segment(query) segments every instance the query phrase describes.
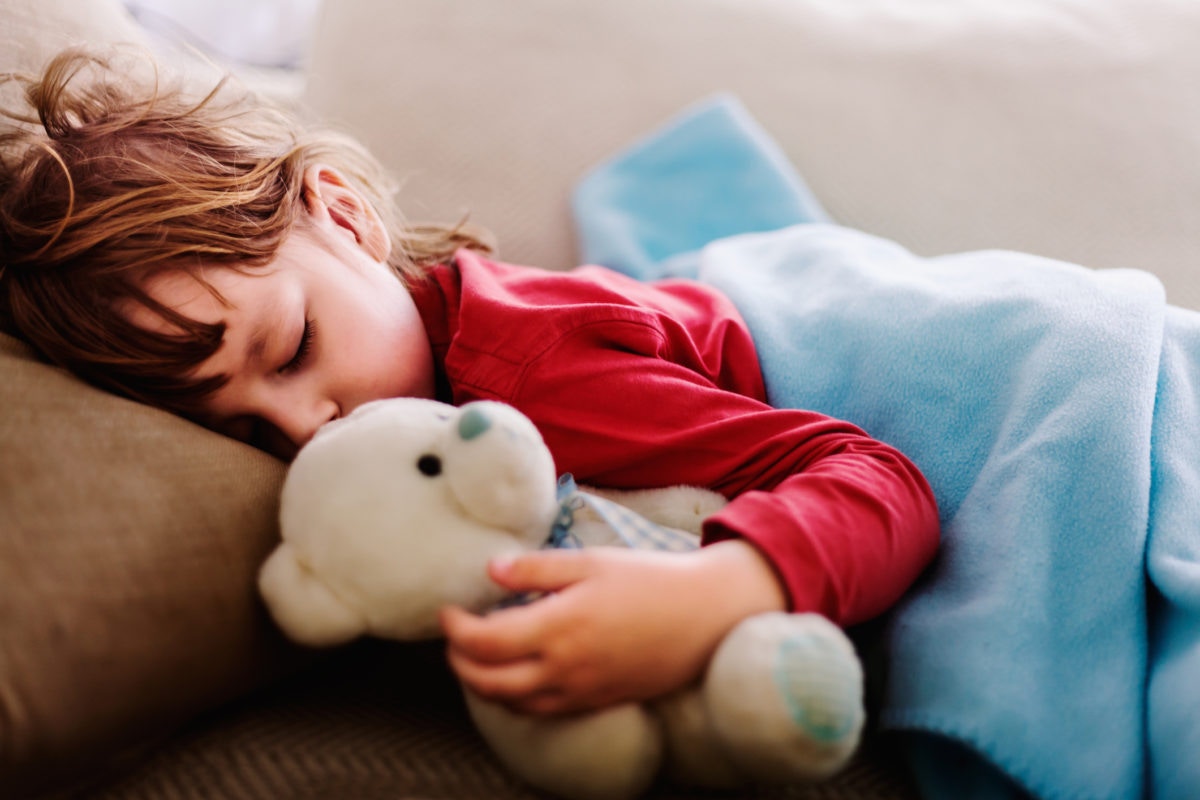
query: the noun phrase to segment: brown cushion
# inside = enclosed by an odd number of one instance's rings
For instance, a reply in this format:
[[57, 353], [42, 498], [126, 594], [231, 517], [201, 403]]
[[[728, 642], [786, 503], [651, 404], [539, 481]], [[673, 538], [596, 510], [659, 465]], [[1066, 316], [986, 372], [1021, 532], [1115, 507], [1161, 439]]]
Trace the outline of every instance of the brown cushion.
[[170, 415], [95, 390], [62, 371], [36, 361], [22, 344], [0, 333], [0, 786], [25, 787], [62, 777], [65, 768], [106, 757], [118, 749], [154, 736], [267, 680], [295, 653], [272, 628], [255, 591], [256, 570], [277, 537], [277, 496], [285, 469], [281, 461]]

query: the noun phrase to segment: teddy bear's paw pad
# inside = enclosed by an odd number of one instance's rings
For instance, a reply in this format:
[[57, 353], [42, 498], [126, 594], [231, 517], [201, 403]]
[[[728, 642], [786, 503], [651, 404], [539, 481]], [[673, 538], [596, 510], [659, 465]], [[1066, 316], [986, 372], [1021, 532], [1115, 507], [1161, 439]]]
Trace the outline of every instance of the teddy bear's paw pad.
[[815, 741], [834, 744], [854, 735], [862, 715], [862, 681], [846, 679], [844, 657], [839, 642], [823, 631], [809, 630], [798, 631], [779, 642], [773, 672], [775, 685], [785, 703], [794, 724]]
[[770, 782], [826, 779], [844, 766], [856, 749], [864, 721], [862, 669], [853, 647], [841, 629], [817, 614], [765, 614], [743, 621], [724, 641], [711, 663], [704, 689], [712, 727], [733, 760], [753, 779]]

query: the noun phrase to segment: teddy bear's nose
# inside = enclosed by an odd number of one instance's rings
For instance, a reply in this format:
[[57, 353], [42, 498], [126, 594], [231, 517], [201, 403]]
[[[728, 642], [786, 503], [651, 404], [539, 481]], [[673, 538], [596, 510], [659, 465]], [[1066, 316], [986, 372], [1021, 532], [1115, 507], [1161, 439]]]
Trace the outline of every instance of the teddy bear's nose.
[[486, 432], [491, 426], [491, 418], [477, 407], [468, 405], [464, 408], [459, 420], [457, 428], [461, 439], [469, 441]]

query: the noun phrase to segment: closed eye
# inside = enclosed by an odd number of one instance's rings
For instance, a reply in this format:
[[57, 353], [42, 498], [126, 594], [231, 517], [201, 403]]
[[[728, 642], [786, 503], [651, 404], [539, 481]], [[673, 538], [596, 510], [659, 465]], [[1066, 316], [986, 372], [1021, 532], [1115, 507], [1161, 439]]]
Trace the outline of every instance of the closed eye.
[[292, 373], [300, 369], [306, 362], [312, 350], [312, 346], [316, 335], [316, 326], [314, 320], [306, 318], [302, 334], [296, 350], [291, 359], [278, 370], [279, 374], [284, 375]]

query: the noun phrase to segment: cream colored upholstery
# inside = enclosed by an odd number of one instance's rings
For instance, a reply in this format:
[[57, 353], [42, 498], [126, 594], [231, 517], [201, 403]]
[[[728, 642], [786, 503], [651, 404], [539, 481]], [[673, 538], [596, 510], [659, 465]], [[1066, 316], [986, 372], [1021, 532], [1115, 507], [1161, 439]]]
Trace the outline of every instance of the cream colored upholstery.
[[900, 241], [923, 255], [986, 248], [1019, 249], [1099, 267], [1141, 267], [1162, 276], [1172, 303], [1200, 308], [1197, 255], [1200, 251], [1200, 48], [1200, 4], [1167, 0], [659, 0], [509, 0], [499, 4], [470, 0], [340, 0], [326, 4], [315, 46], [307, 100], [320, 116], [341, 120], [405, 179], [402, 204], [411, 218], [456, 218], [464, 212], [498, 233], [504, 258], [551, 267], [571, 266], [574, 257], [567, 203], [569, 188], [581, 171], [698, 98], [716, 90], [732, 90], [775, 138], [837, 221]]

